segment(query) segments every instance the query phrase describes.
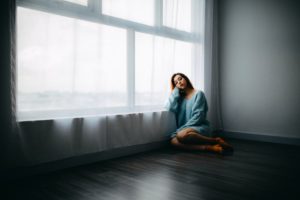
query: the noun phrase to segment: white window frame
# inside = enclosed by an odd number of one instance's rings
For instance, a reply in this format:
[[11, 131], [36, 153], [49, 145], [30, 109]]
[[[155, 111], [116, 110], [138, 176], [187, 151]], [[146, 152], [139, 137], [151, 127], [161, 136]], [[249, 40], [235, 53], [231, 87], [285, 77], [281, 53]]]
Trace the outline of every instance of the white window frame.
[[[128, 103], [127, 107], [111, 108], [103, 108], [87, 109], [56, 111], [35, 111], [19, 112], [17, 113], [18, 121], [38, 120], [71, 117], [81, 117], [95, 115], [105, 115], [123, 113], [150, 112], [165, 110], [162, 105], [140, 106], [135, 106], [135, 81], [130, 77], [135, 77], [135, 32], [139, 32], [168, 38], [186, 42], [195, 43], [193, 54], [201, 54], [197, 44], [201, 44], [204, 45], [204, 37], [203, 24], [199, 23], [201, 16], [195, 9], [199, 5], [192, 5], [192, 31], [190, 32], [183, 31], [168, 27], [163, 26], [163, 0], [155, 0], [154, 22], [155, 22], [153, 26], [143, 24], [115, 17], [102, 14], [102, 0], [88, 0], [88, 5], [86, 6], [62, 0], [17, 0], [17, 6], [41, 11], [73, 18], [120, 28], [127, 30], [127, 71], [128, 77], [127, 81]], [[199, 59], [195, 56], [194, 56], [192, 72], [192, 77], [195, 82], [194, 85], [197, 88], [202, 80], [197, 74], [201, 74]], [[200, 2], [198, 1], [191, 1], [197, 4]]]

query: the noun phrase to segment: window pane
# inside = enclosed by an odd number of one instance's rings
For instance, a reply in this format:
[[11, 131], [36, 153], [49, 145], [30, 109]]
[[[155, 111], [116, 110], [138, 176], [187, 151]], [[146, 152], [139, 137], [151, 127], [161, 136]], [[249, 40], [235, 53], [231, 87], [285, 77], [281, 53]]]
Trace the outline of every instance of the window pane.
[[170, 91], [170, 79], [172, 74], [176, 72], [181, 72], [190, 77], [192, 68], [192, 52], [193, 44], [176, 40], [140, 33], [136, 33], [136, 54], [135, 58], [136, 66], [135, 80], [136, 96], [136, 105], [162, 105]]
[[163, 25], [173, 28], [189, 32], [191, 32], [191, 8], [192, 10], [191, 4], [191, 0], [163, 0]]
[[18, 85], [17, 102], [19, 111], [61, 110], [101, 107], [108, 107], [125, 106], [127, 103], [126, 49], [126, 31], [122, 29], [112, 27], [84, 21], [18, 7], [18, 12], [17, 27], [18, 51], [17, 71]]
[[102, 10], [103, 14], [104, 14], [124, 19], [144, 24], [150, 25], [154, 25], [154, 0], [102, 0]]
[[88, 4], [88, 0], [62, 0], [65, 1], [73, 3], [82, 5], [87, 6]]

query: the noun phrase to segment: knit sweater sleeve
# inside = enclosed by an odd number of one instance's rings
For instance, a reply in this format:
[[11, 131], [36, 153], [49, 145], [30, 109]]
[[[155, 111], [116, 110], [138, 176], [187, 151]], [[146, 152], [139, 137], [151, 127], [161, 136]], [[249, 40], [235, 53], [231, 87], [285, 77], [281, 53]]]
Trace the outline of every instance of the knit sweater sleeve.
[[167, 100], [164, 105], [165, 106], [163, 107], [169, 111], [171, 111], [176, 113], [178, 110], [180, 95], [179, 88], [175, 87], [171, 94]]

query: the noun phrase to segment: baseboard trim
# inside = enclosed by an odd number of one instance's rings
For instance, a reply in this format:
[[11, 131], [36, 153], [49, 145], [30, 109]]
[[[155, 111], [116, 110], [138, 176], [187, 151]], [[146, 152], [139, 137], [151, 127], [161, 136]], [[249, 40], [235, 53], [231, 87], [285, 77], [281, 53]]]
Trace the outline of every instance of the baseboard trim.
[[221, 130], [220, 135], [227, 138], [231, 138], [238, 139], [255, 141], [266, 142], [282, 144], [295, 145], [299, 145], [300, 147], [300, 138], [285, 137], [277, 136], [266, 135], [262, 134], [252, 133], [239, 132], [229, 131], [222, 131]]
[[30, 176], [42, 174], [64, 169], [69, 168], [75, 167], [83, 165], [90, 164], [115, 158], [127, 156], [152, 150], [160, 148], [165, 146], [168, 144], [168, 140], [164, 140], [166, 141], [161, 141], [124, 147], [113, 149], [107, 150], [100, 152], [73, 157], [56, 161], [50, 162], [45, 163], [33, 166], [26, 166], [10, 169], [3, 174], [0, 179], [0, 183], [3, 182], [12, 181], [17, 179], [24, 178]]

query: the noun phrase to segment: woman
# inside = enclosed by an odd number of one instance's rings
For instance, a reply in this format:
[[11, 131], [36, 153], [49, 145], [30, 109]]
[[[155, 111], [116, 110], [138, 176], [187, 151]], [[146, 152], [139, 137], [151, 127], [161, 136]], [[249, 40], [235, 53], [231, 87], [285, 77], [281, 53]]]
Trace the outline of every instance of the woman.
[[206, 118], [208, 108], [205, 96], [203, 92], [199, 90], [195, 90], [187, 76], [181, 73], [174, 73], [171, 78], [171, 88], [172, 92], [165, 106], [167, 110], [175, 113], [176, 117], [176, 121], [178, 129], [170, 135], [171, 139], [171, 144], [176, 147], [181, 149], [190, 150], [209, 151], [221, 154], [228, 150], [231, 151], [233, 150], [232, 146], [219, 137], [210, 137], [209, 123]]

